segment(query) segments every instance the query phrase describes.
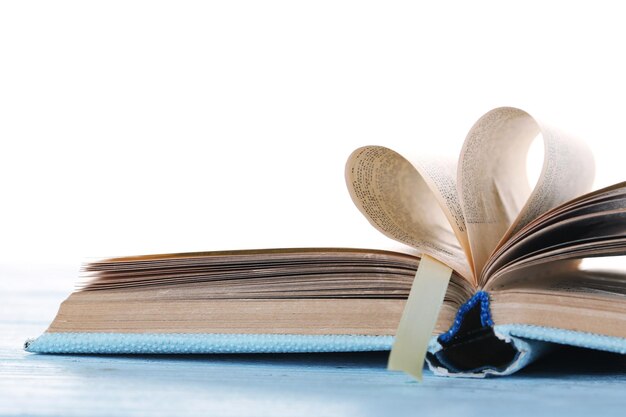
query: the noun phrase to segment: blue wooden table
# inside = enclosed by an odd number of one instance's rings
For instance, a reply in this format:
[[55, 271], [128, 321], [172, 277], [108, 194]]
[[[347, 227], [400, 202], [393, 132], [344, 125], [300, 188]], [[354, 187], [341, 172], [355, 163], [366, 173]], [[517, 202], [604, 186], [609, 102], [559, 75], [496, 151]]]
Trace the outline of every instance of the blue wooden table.
[[342, 416], [407, 415], [470, 416], [549, 414], [566, 411], [568, 416], [626, 415], [626, 358], [611, 354], [597, 354], [571, 349], [559, 352], [512, 377], [480, 380], [439, 378], [427, 373], [421, 385], [405, 375], [385, 371], [386, 354], [212, 355], [190, 356], [55, 356], [29, 354], [21, 349], [25, 339], [39, 335], [53, 318], [59, 303], [71, 292], [77, 271], [73, 268], [0, 265], [0, 416], [103, 416], [172, 415], [241, 416]]

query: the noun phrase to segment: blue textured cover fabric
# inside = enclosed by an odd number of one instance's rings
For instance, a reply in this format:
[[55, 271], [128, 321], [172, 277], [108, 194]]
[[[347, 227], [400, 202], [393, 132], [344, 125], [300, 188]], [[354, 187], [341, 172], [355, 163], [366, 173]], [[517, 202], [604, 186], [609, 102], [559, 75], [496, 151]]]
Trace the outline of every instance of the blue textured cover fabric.
[[[40, 353], [96, 354], [199, 354], [222, 353], [292, 353], [315, 352], [380, 351], [389, 350], [393, 342], [393, 336], [331, 335], [218, 334], [110, 333], [45, 333], [38, 338], [27, 341], [24, 348], [29, 352]], [[451, 376], [480, 377], [491, 374], [496, 375], [506, 375], [517, 371], [534, 360], [550, 347], [550, 343], [564, 344], [626, 354], [626, 339], [595, 334], [535, 326], [513, 324], [513, 325], [495, 325], [494, 330], [497, 336], [513, 343], [519, 352], [516, 360], [505, 369], [498, 371], [488, 370], [473, 374], [453, 374], [444, 369], [430, 366], [436, 374]], [[432, 353], [441, 348], [436, 338], [433, 338], [428, 349]]]
[[616, 337], [556, 328], [551, 328], [529, 325], [513, 324], [515, 325], [499, 325], [494, 328], [499, 333], [513, 337], [568, 345], [585, 348], [607, 351], [622, 354], [626, 354], [626, 338]]
[[390, 349], [393, 341], [393, 336], [335, 335], [300, 335], [278, 334], [194, 334], [172, 333], [44, 333], [38, 339], [26, 341], [25, 348], [28, 352], [43, 353], [80, 353], [117, 354], [198, 354], [221, 353], [286, 353], [319, 352], [378, 351]]

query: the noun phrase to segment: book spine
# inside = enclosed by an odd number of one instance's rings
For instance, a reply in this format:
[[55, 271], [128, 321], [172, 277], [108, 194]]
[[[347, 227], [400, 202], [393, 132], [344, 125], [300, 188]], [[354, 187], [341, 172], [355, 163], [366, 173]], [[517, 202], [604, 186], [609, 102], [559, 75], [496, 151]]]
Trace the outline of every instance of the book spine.
[[494, 323], [491, 315], [489, 294], [484, 291], [479, 291], [460, 307], [456, 315], [455, 320], [449, 330], [437, 338], [439, 349], [429, 352], [428, 359], [431, 365], [445, 369], [452, 373], [464, 374], [479, 373], [487, 369], [498, 370], [505, 369], [518, 358], [519, 353], [514, 344], [497, 336], [494, 331]]
[[450, 342], [460, 331], [465, 318], [469, 312], [479, 306], [480, 323], [481, 327], [493, 327], [494, 324], [491, 316], [489, 294], [485, 291], [479, 291], [458, 309], [453, 324], [448, 331], [442, 334], [438, 337], [438, 341], [443, 344]]

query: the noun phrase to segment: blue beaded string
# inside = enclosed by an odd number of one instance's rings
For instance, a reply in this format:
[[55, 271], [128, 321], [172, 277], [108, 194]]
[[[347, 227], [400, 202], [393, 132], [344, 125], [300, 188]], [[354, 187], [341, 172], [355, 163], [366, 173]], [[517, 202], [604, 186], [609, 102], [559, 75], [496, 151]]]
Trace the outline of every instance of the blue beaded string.
[[489, 302], [489, 296], [487, 292], [483, 291], [479, 291], [465, 303], [458, 310], [453, 324], [448, 331], [442, 334], [438, 338], [439, 342], [446, 343], [452, 339], [459, 330], [466, 314], [478, 303], [480, 303], [480, 315], [481, 325], [484, 327], [493, 326], [493, 322], [490, 311]]

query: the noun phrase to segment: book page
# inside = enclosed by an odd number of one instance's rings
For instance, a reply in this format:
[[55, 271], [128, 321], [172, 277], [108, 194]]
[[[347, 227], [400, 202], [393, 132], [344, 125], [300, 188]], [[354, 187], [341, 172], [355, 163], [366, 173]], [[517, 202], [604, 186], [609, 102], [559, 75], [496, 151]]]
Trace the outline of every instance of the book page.
[[[480, 277], [486, 262], [499, 245], [514, 233], [543, 213], [563, 203], [588, 191], [592, 185], [594, 174], [593, 158], [588, 148], [580, 141], [538, 121], [522, 110], [504, 107], [487, 112], [471, 129], [464, 143], [459, 162], [457, 180], [476, 276]], [[529, 146], [538, 135], [542, 136], [544, 144], [544, 161], [541, 174], [535, 187], [531, 192], [527, 182], [526, 169], [526, 157]]]
[[[495, 273], [506, 264], [519, 259], [526, 254], [522, 248], [533, 240], [540, 241], [539, 246], [546, 249], [546, 244], [542, 237], [551, 226], [561, 223], [566, 224], [565, 229], [553, 233], [562, 234], [573, 245], [577, 241], [571, 233], [573, 229], [569, 229], [571, 223], [563, 223], [564, 221], [578, 218], [588, 215], [596, 214], [605, 224], [611, 211], [626, 208], [626, 184], [622, 183], [587, 194], [577, 199], [568, 202], [548, 212], [529, 223], [499, 247], [495, 254], [486, 264], [484, 274], [490, 281]], [[619, 224], [612, 225], [614, 235], [619, 235]], [[594, 226], [591, 230], [596, 231]]]
[[[372, 225], [387, 236], [417, 249], [420, 253], [429, 255], [449, 266], [472, 283], [473, 277], [466, 256], [448, 218], [453, 218], [453, 226], [464, 233], [464, 222], [459, 208], [451, 211], [448, 206], [454, 207], [453, 192], [445, 190], [446, 178], [444, 174], [438, 179], [433, 176], [428, 176], [428, 181], [409, 161], [390, 149], [378, 146], [366, 146], [358, 149], [351, 154], [346, 165], [346, 182], [352, 198], [355, 204]], [[449, 201], [440, 202], [429, 184], [443, 184], [436, 194], [443, 195], [451, 194]]]
[[[507, 323], [512, 323], [572, 330], [578, 332], [586, 332], [598, 335], [613, 336], [622, 338], [626, 337], [626, 299], [625, 295], [601, 292], [591, 292], [585, 289], [581, 292], [577, 286], [586, 280], [575, 279], [568, 282], [552, 282], [556, 287], [543, 289], [531, 288], [521, 288], [490, 292], [492, 300], [491, 306], [493, 319], [496, 324]], [[584, 278], [582, 275], [575, 278]], [[559, 284], [564, 286], [559, 289]]]
[[457, 169], [457, 165], [456, 161], [448, 160], [440, 156], [428, 155], [422, 155], [415, 156], [411, 155], [408, 159], [417, 170], [430, 189], [437, 200], [445, 215], [457, 239], [465, 253], [466, 260], [468, 260], [472, 269], [472, 263], [471, 250], [469, 244], [466, 225], [457, 189], [457, 183], [456, 179]]
[[604, 211], [592, 212], [568, 218], [543, 228], [539, 228], [536, 232], [519, 241], [507, 251], [501, 255], [493, 266], [493, 271], [489, 278], [489, 282], [500, 280], [499, 275], [505, 274], [513, 268], [520, 268], [531, 264], [548, 263], [555, 260], [572, 259], [579, 259], [589, 256], [613, 256], [626, 254], [626, 209], [623, 205], [626, 201], [622, 199], [614, 202], [621, 207]]

